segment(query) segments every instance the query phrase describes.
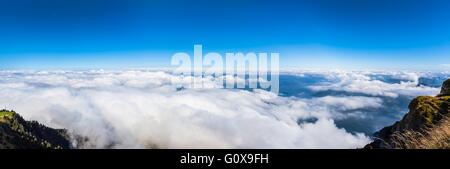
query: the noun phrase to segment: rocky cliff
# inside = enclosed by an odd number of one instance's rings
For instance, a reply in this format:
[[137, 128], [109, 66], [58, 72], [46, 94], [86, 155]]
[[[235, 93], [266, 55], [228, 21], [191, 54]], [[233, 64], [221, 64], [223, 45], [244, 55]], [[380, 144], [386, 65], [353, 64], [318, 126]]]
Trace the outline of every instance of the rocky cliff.
[[420, 96], [412, 100], [409, 106], [409, 111], [403, 118], [403, 119], [390, 126], [384, 128], [374, 134], [375, 140], [364, 147], [369, 149], [374, 148], [441, 148], [450, 148], [450, 116], [449, 112], [450, 96], [450, 78], [443, 83], [440, 94], [435, 97], [427, 96]]

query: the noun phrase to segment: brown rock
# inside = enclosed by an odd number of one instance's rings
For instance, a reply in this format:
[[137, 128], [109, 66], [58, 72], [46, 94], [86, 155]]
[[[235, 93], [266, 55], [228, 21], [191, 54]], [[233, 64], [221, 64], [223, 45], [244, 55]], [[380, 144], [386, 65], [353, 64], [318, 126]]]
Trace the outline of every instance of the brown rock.
[[450, 96], [450, 79], [447, 79], [443, 84], [441, 88], [441, 91], [439, 95], [437, 96]]

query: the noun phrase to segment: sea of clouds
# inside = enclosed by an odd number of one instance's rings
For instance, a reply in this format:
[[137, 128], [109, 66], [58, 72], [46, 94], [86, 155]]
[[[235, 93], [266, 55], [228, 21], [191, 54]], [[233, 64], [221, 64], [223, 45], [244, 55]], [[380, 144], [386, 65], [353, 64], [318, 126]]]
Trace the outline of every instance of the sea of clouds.
[[[284, 93], [276, 94], [260, 89], [249, 90], [220, 88], [222, 84], [217, 83], [216, 77], [203, 78], [205, 88], [179, 88], [183, 84], [190, 83], [181, 75], [173, 75], [169, 70], [137, 69], [128, 70], [52, 71], [0, 71], [0, 105], [19, 112], [26, 120], [36, 120], [51, 127], [68, 129], [71, 134], [89, 138], [82, 144], [74, 139], [72, 143], [80, 148], [257, 148], [359, 148], [372, 141], [368, 134], [352, 131], [336, 125], [336, 121], [356, 117], [361, 119], [370, 117], [370, 113], [362, 110], [378, 110], [384, 108], [386, 98], [396, 98], [402, 96], [435, 95], [440, 92], [437, 86], [420, 84], [419, 78], [428, 76], [439, 77], [436, 83], [440, 83], [444, 79], [449, 77], [449, 72], [431, 73], [394, 72], [380, 71], [338, 71], [284, 70], [281, 76], [292, 76], [302, 79], [320, 76], [320, 80], [309, 85], [299, 84], [311, 92], [316, 93], [327, 91], [354, 93], [350, 95], [313, 95], [306, 97], [300, 94], [288, 95]], [[280, 88], [285, 84], [280, 83]]]

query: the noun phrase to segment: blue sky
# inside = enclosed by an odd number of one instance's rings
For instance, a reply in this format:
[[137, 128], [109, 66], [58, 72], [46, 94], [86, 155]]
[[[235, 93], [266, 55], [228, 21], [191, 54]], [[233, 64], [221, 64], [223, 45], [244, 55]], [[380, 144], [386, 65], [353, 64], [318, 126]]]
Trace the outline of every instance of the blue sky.
[[169, 66], [171, 57], [176, 52], [192, 52], [194, 44], [202, 44], [205, 52], [280, 52], [280, 67], [357, 68], [440, 69], [449, 70], [450, 59], [450, 2], [434, 0], [427, 1], [405, 0], [390, 1], [386, 0], [323, 0], [283, 1], [238, 1], [230, 0], [194, 1], [94, 0], [43, 0], [39, 1], [23, 0], [1, 0], [0, 5], [0, 69], [76, 69]]

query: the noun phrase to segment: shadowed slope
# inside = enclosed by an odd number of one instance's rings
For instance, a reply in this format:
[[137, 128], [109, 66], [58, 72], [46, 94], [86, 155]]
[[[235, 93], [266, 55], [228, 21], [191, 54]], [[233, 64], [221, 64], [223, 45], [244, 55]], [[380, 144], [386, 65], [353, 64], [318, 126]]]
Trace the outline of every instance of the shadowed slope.
[[71, 148], [71, 144], [68, 140], [66, 130], [62, 129], [53, 129], [45, 126], [35, 121], [26, 121], [19, 115], [13, 111], [4, 110], [0, 110], [0, 149], [66, 149]]

